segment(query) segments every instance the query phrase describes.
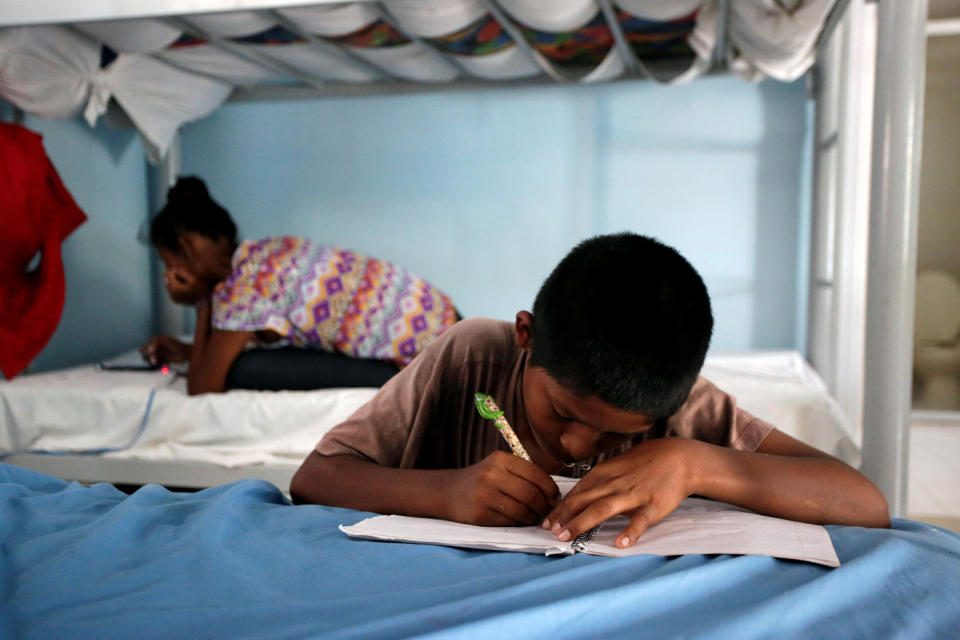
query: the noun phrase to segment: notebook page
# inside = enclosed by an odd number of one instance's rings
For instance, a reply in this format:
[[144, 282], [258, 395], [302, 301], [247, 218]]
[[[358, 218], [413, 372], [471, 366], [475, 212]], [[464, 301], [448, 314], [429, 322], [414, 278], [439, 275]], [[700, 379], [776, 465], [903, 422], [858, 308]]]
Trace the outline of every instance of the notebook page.
[[524, 527], [489, 527], [464, 524], [438, 519], [398, 516], [375, 516], [351, 526], [340, 525], [340, 530], [352, 537], [389, 541], [414, 542], [476, 549], [512, 551], [550, 555], [574, 553], [569, 542], [561, 542], [550, 532], [536, 526]]
[[[621, 549], [614, 546], [615, 538], [629, 522], [627, 517], [619, 516], [605, 522], [584, 549], [587, 554], [617, 557], [644, 554], [668, 556], [691, 554], [716, 554], [761, 555], [799, 560], [835, 567], [841, 565], [825, 527], [761, 515], [727, 504], [699, 498], [687, 498], [664, 520], [646, 531], [632, 547]], [[390, 541], [400, 541], [478, 549], [512, 551], [550, 555], [575, 553], [570, 542], [560, 543], [553, 534], [538, 527], [488, 527], [463, 524], [436, 519], [396, 516], [375, 516], [351, 526], [339, 526], [342, 531], [352, 537]], [[564, 496], [577, 481], [569, 478], [554, 477]]]
[[625, 516], [619, 516], [604, 523], [585, 550], [590, 554], [620, 557], [647, 553], [668, 556], [691, 553], [704, 554], [719, 554], [762, 555], [806, 561], [833, 567], [841, 565], [825, 527], [756, 514], [730, 505], [698, 498], [687, 498], [664, 520], [647, 530], [632, 547], [621, 549], [614, 546], [615, 538], [629, 522]]

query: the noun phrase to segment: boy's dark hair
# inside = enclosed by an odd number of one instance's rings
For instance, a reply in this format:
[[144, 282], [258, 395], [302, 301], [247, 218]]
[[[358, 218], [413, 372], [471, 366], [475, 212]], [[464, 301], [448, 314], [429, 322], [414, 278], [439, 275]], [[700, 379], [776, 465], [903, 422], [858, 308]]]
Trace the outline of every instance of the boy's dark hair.
[[685, 401], [701, 369], [711, 337], [713, 322], [709, 296], [700, 275], [677, 251], [651, 238], [627, 232], [590, 238], [577, 245], [553, 270], [537, 294], [533, 309], [533, 344], [530, 363], [544, 368], [555, 380], [575, 392], [595, 395], [616, 408], [662, 418], [673, 414]]
[[237, 228], [227, 211], [211, 198], [203, 180], [194, 176], [178, 178], [176, 184], [168, 190], [166, 204], [150, 223], [150, 242], [154, 247], [167, 249], [175, 254], [180, 254], [179, 236], [186, 232], [195, 232], [212, 239], [226, 238], [232, 245], [236, 245]]

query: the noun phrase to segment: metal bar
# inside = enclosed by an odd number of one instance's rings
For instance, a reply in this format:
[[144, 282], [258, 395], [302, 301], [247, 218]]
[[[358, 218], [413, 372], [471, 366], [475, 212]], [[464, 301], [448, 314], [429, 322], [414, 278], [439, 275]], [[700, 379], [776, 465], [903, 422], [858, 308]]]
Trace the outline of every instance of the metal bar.
[[815, 151], [824, 151], [828, 149], [837, 145], [839, 138], [839, 134], [836, 130], [832, 134], [828, 135], [828, 137], [822, 141], [815, 144]]
[[727, 34], [727, 30], [730, 20], [730, 0], [717, 0], [717, 9], [718, 13], [717, 22], [717, 36], [708, 69], [713, 71], [726, 68], [728, 39]]
[[[537, 87], [556, 86], [556, 82], [542, 75], [534, 77], [504, 80], [466, 79], [448, 83], [424, 82], [368, 83], [332, 83], [321, 89], [300, 85], [293, 86], [283, 85], [245, 87], [236, 87], [228, 100], [232, 102], [255, 102], [277, 100], [295, 100], [325, 98], [455, 92], [488, 90], [513, 91]], [[637, 76], [622, 75], [621, 77], [604, 80], [604, 84], [636, 82]], [[678, 65], [676, 71], [681, 72], [687, 70], [688, 65]], [[716, 71], [708, 75], [719, 75]], [[728, 149], [730, 145], [724, 145], [723, 149]]]
[[199, 36], [205, 40], [211, 45], [238, 57], [243, 58], [253, 63], [281, 74], [285, 76], [294, 78], [311, 86], [322, 88], [325, 84], [320, 78], [277, 60], [272, 59], [254, 51], [249, 50], [227, 40], [213, 35], [186, 19], [178, 17], [168, 17], [163, 20], [182, 30], [190, 32]]
[[[176, 304], [171, 300], [162, 283], [163, 269], [155, 250], [150, 249], [151, 293], [153, 300], [153, 328], [155, 334], [177, 336], [183, 333], [187, 325], [186, 320], [187, 308]], [[179, 131], [174, 137], [167, 153], [157, 164], [150, 167], [149, 181], [150, 187], [149, 209], [145, 224], [149, 225], [153, 215], [165, 205], [169, 188], [173, 186], [181, 172], [181, 148]]]
[[419, 36], [413, 35], [401, 28], [399, 22], [393, 13], [389, 10], [384, 2], [376, 2], [375, 6], [380, 16], [396, 30], [410, 40], [424, 48], [432, 57], [440, 62], [453, 68], [459, 76], [473, 77], [460, 63], [454, 55], [449, 55], [439, 49], [427, 40]]
[[86, 0], [79, 2], [72, 0], [0, 0], [0, 26], [19, 26], [43, 24], [155, 17], [229, 11], [249, 10], [335, 3], [342, 0], [164, 0], [156, 2], [145, 2], [141, 0]]
[[834, 271], [837, 277], [836, 318], [835, 388], [831, 390], [862, 442], [863, 430], [863, 391], [865, 380], [864, 362], [870, 204], [871, 143], [876, 55], [876, 6], [860, 0], [852, 0], [848, 5], [835, 33], [828, 42], [838, 41], [841, 51], [838, 130], [841, 134], [838, 146], [838, 203], [837, 248]]
[[820, 141], [827, 140], [838, 141], [835, 113], [837, 102], [837, 79], [839, 75], [839, 58], [836, 47], [822, 51], [812, 75], [814, 104], [812, 187], [809, 229], [809, 261], [808, 316], [806, 343], [807, 357], [832, 392], [836, 376], [836, 329], [835, 325], [837, 301], [834, 278], [835, 233], [837, 212], [836, 207], [836, 154]]
[[312, 46], [316, 47], [348, 64], [358, 67], [373, 74], [382, 82], [395, 82], [394, 76], [387, 70], [358, 56], [342, 45], [328, 41], [320, 37], [309, 33], [277, 11], [271, 10], [264, 13], [272, 19], [290, 31], [309, 42]]
[[525, 78], [513, 80], [462, 80], [455, 83], [400, 82], [385, 85], [374, 83], [348, 83], [332, 84], [322, 89], [317, 89], [303, 86], [291, 87], [278, 86], [270, 87], [259, 86], [238, 88], [228, 100], [235, 102], [255, 102], [277, 100], [291, 100], [344, 97], [359, 97], [368, 96], [455, 92], [467, 90], [514, 90], [533, 87], [556, 86], [555, 82], [541, 76], [537, 78]]
[[875, 100], [874, 111], [866, 322], [863, 471], [884, 492], [894, 516], [903, 515], [906, 509], [910, 402], [918, 195], [924, 90], [927, 0], [908, 2], [882, 0], [877, 6], [878, 18]]
[[915, 410], [911, 412], [911, 421], [930, 425], [960, 427], [960, 411], [950, 410]]
[[183, 72], [202, 77], [229, 86], [234, 86], [231, 81], [225, 78], [191, 68], [169, 59], [164, 58], [156, 54], [148, 54], [158, 62], [169, 66]]
[[508, 33], [519, 48], [527, 53], [547, 76], [558, 82], [568, 82], [572, 80], [554, 66], [545, 58], [528, 42], [519, 28], [499, 5], [495, 0], [480, 0], [481, 4], [487, 9]]
[[946, 18], [944, 19], [933, 19], [928, 21], [926, 27], [926, 35], [932, 37], [960, 35], [960, 18]]
[[829, 41], [833, 34], [842, 17], [846, 12], [848, 6], [851, 0], [838, 0], [830, 10], [826, 18], [819, 34], [814, 48], [819, 51], [825, 43]]
[[630, 72], [635, 73], [639, 73], [648, 78], [652, 78], [652, 75], [638, 57], [626, 38], [618, 20], [610, 0], [597, 0], [606, 21], [613, 35], [615, 44]]

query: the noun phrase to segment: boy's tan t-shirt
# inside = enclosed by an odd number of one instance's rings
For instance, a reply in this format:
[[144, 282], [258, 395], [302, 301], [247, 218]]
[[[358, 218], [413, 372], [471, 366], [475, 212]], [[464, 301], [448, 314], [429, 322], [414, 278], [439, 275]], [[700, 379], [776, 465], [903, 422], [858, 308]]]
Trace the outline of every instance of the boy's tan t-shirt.
[[[521, 385], [528, 354], [516, 345], [512, 323], [484, 318], [470, 318], [457, 323], [383, 386], [378, 394], [346, 420], [329, 431], [315, 448], [322, 455], [356, 455], [388, 467], [432, 469], [464, 467], [478, 462], [496, 450], [509, 451], [509, 447], [493, 425], [479, 416], [474, 403], [474, 393], [491, 394], [516, 430], [528, 430]], [[628, 449], [635, 443], [656, 437], [673, 436], [685, 437], [742, 450], [754, 451], [774, 427], [737, 407], [735, 399], [700, 376], [683, 406], [675, 414], [617, 449], [583, 463], [586, 468]], [[563, 475], [581, 475], [583, 468], [573, 468]]]

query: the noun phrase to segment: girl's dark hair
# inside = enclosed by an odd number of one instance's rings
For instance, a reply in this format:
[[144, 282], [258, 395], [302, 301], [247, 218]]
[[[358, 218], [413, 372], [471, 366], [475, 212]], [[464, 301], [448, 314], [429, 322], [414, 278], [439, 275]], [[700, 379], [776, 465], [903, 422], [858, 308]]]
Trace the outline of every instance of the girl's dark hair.
[[556, 381], [579, 393], [596, 395], [614, 407], [660, 418], [669, 416], [681, 406], [697, 378], [709, 345], [713, 324], [709, 294], [697, 271], [675, 250], [651, 238], [631, 233], [593, 237], [577, 245], [557, 266], [540, 289], [533, 306], [533, 346], [530, 363], [544, 368]]
[[152, 220], [150, 228], [150, 242], [154, 247], [168, 250], [175, 254], [180, 254], [179, 236], [187, 232], [195, 232], [214, 240], [226, 238], [232, 245], [236, 245], [237, 228], [227, 211], [211, 198], [203, 180], [195, 176], [179, 177], [176, 184], [168, 190], [166, 204]]

